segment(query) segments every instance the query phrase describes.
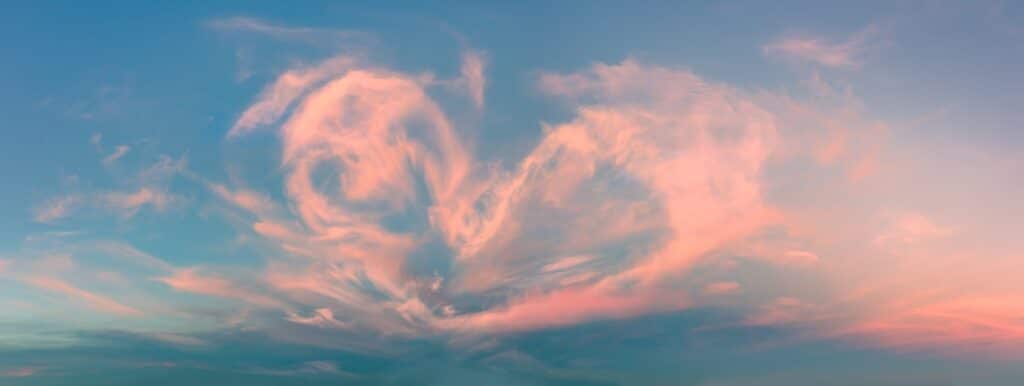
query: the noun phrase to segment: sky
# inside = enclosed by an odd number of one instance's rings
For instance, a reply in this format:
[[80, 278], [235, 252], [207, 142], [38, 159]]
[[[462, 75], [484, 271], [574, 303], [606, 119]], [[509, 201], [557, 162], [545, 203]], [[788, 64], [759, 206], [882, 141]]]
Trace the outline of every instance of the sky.
[[0, 131], [0, 385], [535, 385], [852, 386], [1019, 385], [1024, 376], [1024, 202], [1024, 5], [1011, 1], [806, 2], [802, 1], [568, 2], [43, 2], [8, 2], [0, 14]]

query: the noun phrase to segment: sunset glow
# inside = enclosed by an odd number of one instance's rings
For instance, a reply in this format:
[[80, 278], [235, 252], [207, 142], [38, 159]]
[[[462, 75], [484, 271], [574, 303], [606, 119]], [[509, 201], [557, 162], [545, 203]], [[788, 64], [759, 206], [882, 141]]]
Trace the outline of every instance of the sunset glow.
[[0, 385], [883, 385], [1021, 385], [1024, 348], [1024, 101], [1024, 7], [1010, 1], [823, 4], [726, 1], [635, 6], [624, 3], [222, 3], [10, 3], [1, 17], [8, 45], [2, 91], [4, 183], [0, 229]]

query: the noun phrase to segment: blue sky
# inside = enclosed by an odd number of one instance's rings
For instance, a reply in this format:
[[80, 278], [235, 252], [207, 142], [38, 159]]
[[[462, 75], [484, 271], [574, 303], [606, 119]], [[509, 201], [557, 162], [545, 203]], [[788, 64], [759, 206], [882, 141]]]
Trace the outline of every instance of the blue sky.
[[9, 4], [0, 18], [6, 60], [0, 73], [1, 176], [0, 211], [0, 385], [430, 384], [443, 385], [1014, 385], [1024, 376], [1016, 364], [1024, 354], [1024, 246], [1017, 234], [1024, 218], [1020, 70], [1024, 49], [1024, 7], [1010, 1], [942, 1], [854, 3], [722, 1], [665, 3], [414, 3], [272, 2], [171, 4], [50, 2]]

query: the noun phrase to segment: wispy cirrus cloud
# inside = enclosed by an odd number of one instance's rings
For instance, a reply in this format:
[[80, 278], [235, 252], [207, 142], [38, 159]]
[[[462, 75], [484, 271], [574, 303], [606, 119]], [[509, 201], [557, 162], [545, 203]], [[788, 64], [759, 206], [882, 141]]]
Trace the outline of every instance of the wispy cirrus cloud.
[[338, 57], [308, 68], [292, 69], [280, 75], [274, 83], [266, 87], [253, 105], [245, 110], [228, 133], [228, 137], [242, 135], [262, 125], [271, 124], [281, 117], [297, 98], [314, 86], [353, 67], [355, 63], [355, 59], [348, 57]]
[[951, 235], [954, 231], [949, 227], [942, 226], [937, 224], [932, 220], [922, 214], [909, 212], [904, 212], [900, 213], [885, 213], [883, 216], [886, 229], [874, 239], [874, 243], [906, 243], [908, 244]]
[[148, 207], [158, 212], [164, 211], [182, 200], [181, 198], [156, 186], [143, 186], [135, 190], [127, 191], [111, 191], [88, 194], [74, 194], [49, 200], [35, 210], [33, 218], [36, 222], [49, 223], [71, 216], [77, 209], [98, 209], [115, 213], [125, 218], [130, 218], [134, 216], [142, 209]]
[[[30, 318], [45, 318], [50, 322], [73, 322], [76, 326], [84, 329], [100, 327], [108, 329], [111, 318], [124, 322], [124, 326], [145, 326], [157, 318], [182, 321], [183, 315], [160, 303], [166, 294], [153, 290], [152, 277], [167, 274], [175, 268], [163, 260], [122, 242], [97, 240], [86, 237], [69, 237], [65, 240], [58, 240], [51, 237], [32, 242], [19, 251], [11, 253], [2, 260], [3, 269], [0, 274], [11, 294], [26, 300], [25, 306], [34, 314]], [[36, 302], [46, 303], [48, 307], [35, 307]], [[1, 296], [0, 300], [11, 300]], [[175, 331], [156, 331], [170, 333]]]
[[767, 55], [805, 62], [831, 68], [859, 68], [863, 63], [863, 57], [876, 43], [880, 30], [877, 26], [871, 25], [842, 40], [836, 41], [824, 37], [802, 34], [794, 34], [777, 39], [764, 45], [761, 50]]
[[141, 316], [142, 312], [108, 297], [88, 291], [56, 278], [50, 277], [32, 277], [24, 280], [28, 283], [39, 288], [58, 293], [81, 300], [100, 310], [126, 316]]
[[2, 375], [6, 377], [29, 377], [37, 374], [39, 371], [38, 369], [29, 367], [19, 368], [11, 369], [3, 371]]
[[61, 219], [70, 215], [77, 204], [81, 201], [80, 197], [73, 195], [66, 195], [68, 196], [59, 197], [48, 200], [34, 210], [33, 219], [38, 222], [46, 223]]
[[485, 75], [486, 62], [485, 57], [481, 52], [470, 50], [466, 50], [462, 55], [460, 69], [460, 77], [453, 81], [454, 86], [463, 90], [471, 99], [475, 107], [479, 109], [483, 107], [485, 102], [485, 90], [487, 81]]
[[202, 275], [192, 268], [175, 270], [170, 276], [157, 279], [178, 291], [195, 293], [240, 300], [254, 305], [275, 308], [282, 307], [282, 303], [272, 298], [241, 287], [231, 281], [214, 276]]
[[131, 147], [126, 145], [118, 145], [112, 153], [107, 156], [103, 158], [102, 162], [106, 165], [109, 165], [115, 162], [122, 157], [128, 153]]
[[[537, 88], [569, 113], [563, 121], [543, 124], [534, 146], [516, 160], [501, 160], [474, 152], [473, 137], [448, 114], [465, 102], [483, 111], [487, 81], [483, 53], [465, 52], [458, 76], [438, 80], [431, 74], [396, 71], [353, 56], [342, 55], [285, 70], [262, 90], [226, 133], [232, 144], [262, 128], [277, 132], [281, 185], [266, 190], [266, 183], [236, 177], [226, 184], [191, 175], [211, 195], [239, 232], [238, 244], [252, 243], [260, 265], [243, 269], [211, 263], [177, 267], [129, 250], [109, 248], [120, 255], [135, 258], [147, 281], [162, 284], [146, 295], [159, 299], [213, 297], [223, 311], [164, 310], [268, 331], [271, 336], [305, 344], [375, 350], [401, 340], [442, 339], [456, 345], [612, 319], [626, 319], [703, 307], [723, 307], [738, 315], [734, 326], [796, 329], [800, 337], [852, 341], [879, 347], [1020, 346], [1018, 287], [1005, 276], [1015, 265], [966, 246], [972, 241], [925, 209], [890, 210], [914, 203], [918, 197], [889, 197], [894, 190], [926, 195], [892, 173], [909, 165], [886, 148], [889, 126], [866, 115], [854, 96], [812, 82], [816, 94], [807, 101], [783, 92], [743, 89], [681, 69], [627, 60], [563, 73], [539, 72]], [[131, 218], [145, 209], [163, 210], [177, 202], [166, 181], [185, 170], [184, 160], [164, 156], [116, 189], [83, 196], [92, 204]], [[784, 39], [764, 47], [764, 52], [835, 68], [857, 67], [874, 31], [839, 43], [817, 38]], [[26, 281], [40, 290], [63, 294], [110, 314], [132, 314], [109, 293], [94, 293], [50, 276]], [[315, 31], [280, 27], [240, 18], [216, 27], [293, 38]], [[197, 342], [188, 334], [152, 335], [153, 339], [184, 346]], [[96, 281], [140, 280], [117, 273], [97, 272]], [[454, 89], [470, 98], [438, 98], [437, 93]], [[371, 345], [352, 337], [359, 335], [387, 337]], [[495, 359], [524, 359], [512, 351]], [[978, 269], [960, 269], [974, 260]]]
[[142, 208], [148, 206], [157, 211], [163, 211], [174, 203], [178, 198], [168, 193], [158, 189], [150, 187], [142, 187], [137, 190], [129, 192], [111, 192], [100, 195], [100, 199], [103, 204], [107, 206], [126, 217], [132, 217]]
[[[290, 26], [252, 17], [238, 16], [207, 20], [203, 23], [204, 27], [243, 43], [235, 51], [239, 68], [237, 76], [237, 80], [245, 80], [254, 76], [268, 61], [273, 62], [267, 58], [279, 56], [282, 50], [290, 50], [296, 47], [310, 48], [321, 51], [326, 55], [332, 55], [338, 52], [346, 52], [348, 57], [362, 57], [362, 53], [375, 44], [375, 36], [361, 31], [324, 27]], [[267, 42], [278, 43], [270, 55], [263, 53]], [[286, 68], [294, 67], [294, 63], [281, 63]]]
[[[267, 272], [270, 286], [316, 311], [289, 316], [294, 323], [351, 328], [392, 328], [396, 331], [465, 331], [492, 332], [537, 329], [688, 307], [685, 295], [665, 293], [666, 278], [684, 276], [709, 253], [775, 221], [773, 212], [759, 198], [759, 171], [776, 143], [773, 112], [761, 109], [755, 96], [708, 82], [687, 71], [644, 66], [628, 60], [620, 65], [597, 65], [590, 71], [566, 75], [550, 74], [541, 77], [541, 89], [580, 107], [577, 120], [549, 129], [536, 149], [511, 170], [484, 169], [453, 133], [450, 124], [419, 78], [374, 68], [354, 67], [310, 90], [298, 92], [269, 88], [253, 106], [296, 104], [280, 128], [287, 192], [293, 212], [270, 211], [266, 196], [216, 185], [212, 188], [221, 197], [256, 216], [251, 230], [278, 243], [282, 250], [320, 261], [311, 271]], [[444, 238], [455, 271], [413, 271], [410, 258], [426, 247], [417, 233], [438, 232]], [[633, 186], [594, 208], [599, 198], [583, 192], [609, 182], [608, 175], [594, 174], [602, 167], [631, 176]], [[381, 218], [408, 210], [425, 210], [430, 220], [424, 229], [397, 232], [379, 222]], [[507, 303], [471, 313], [462, 310], [479, 306], [464, 302], [490, 290], [508, 294]], [[521, 250], [528, 227], [538, 227], [566, 240], [560, 245], [534, 242], [533, 250]], [[593, 252], [644, 238], [653, 244], [626, 255]], [[324, 184], [314, 170], [345, 170], [335, 182]], [[534, 223], [530, 216], [543, 211], [558, 216], [555, 223]], [[413, 189], [412, 180], [423, 177], [430, 195], [428, 200]], [[408, 121], [429, 129], [424, 134], [406, 135]], [[685, 169], [693, 172], [691, 179], [678, 181], [672, 175]], [[267, 121], [285, 113], [285, 108], [274, 108]], [[681, 229], [702, 229], [697, 240]], [[517, 254], [537, 255], [537, 259], [510, 259]], [[720, 129], [736, 133], [725, 138], [714, 135]], [[716, 149], [702, 154], [679, 149]], [[382, 302], [371, 300], [379, 290], [385, 296]], [[312, 295], [332, 301], [311, 303]], [[697, 208], [703, 215], [697, 218], [687, 215]], [[708, 120], [707, 111], [722, 111]], [[277, 80], [294, 77], [290, 71]]]
[[277, 376], [305, 376], [321, 374], [325, 374], [340, 377], [351, 378], [357, 375], [341, 370], [335, 362], [320, 360], [322, 361], [308, 361], [292, 368], [280, 369], [261, 368], [249, 370], [256, 374], [272, 375]]
[[737, 282], [727, 281], [717, 282], [709, 284], [704, 287], [704, 292], [707, 294], [716, 295], [720, 295], [734, 293], [740, 291], [741, 287]]
[[[38, 222], [49, 223], [66, 218], [77, 212], [90, 212], [114, 213], [123, 218], [132, 218], [145, 207], [157, 212], [162, 212], [184, 201], [182, 197], [171, 192], [168, 187], [171, 180], [186, 171], [186, 161], [184, 157], [176, 159], [165, 155], [159, 155], [153, 163], [140, 167], [136, 166], [136, 173], [127, 176], [117, 175], [116, 179], [120, 181], [119, 187], [112, 189], [96, 189], [84, 190], [78, 187], [73, 193], [69, 193], [47, 200], [33, 210], [33, 219]], [[118, 146], [114, 153], [104, 158], [102, 163], [109, 165], [128, 152], [129, 146]]]
[[[287, 259], [269, 265], [260, 289], [287, 303], [286, 319], [294, 324], [347, 331], [378, 330], [402, 336], [497, 334], [575, 325], [593, 320], [627, 318], [718, 303], [744, 309], [747, 326], [802, 326], [823, 339], [844, 339], [855, 331], [883, 333], [874, 314], [857, 311], [885, 309], [884, 303], [853, 288], [834, 286], [811, 298], [772, 291], [761, 293], [739, 273], [765, 262], [788, 274], [832, 279], [860, 253], [880, 253], [874, 248], [902, 248], [876, 240], [929, 240], [948, 233], [920, 216], [891, 217], [881, 229], [871, 215], [848, 224], [853, 250], [837, 250], [820, 231], [835, 217], [798, 202], [777, 201], [778, 168], [810, 168], [845, 186], [877, 189], [870, 176], [884, 177], [889, 171], [880, 167], [887, 125], [866, 117], [848, 93], [820, 103], [768, 92], [751, 92], [706, 80], [687, 70], [644, 65], [630, 59], [566, 74], [542, 73], [538, 86], [576, 114], [566, 122], [547, 125], [535, 148], [510, 168], [497, 168], [470, 150], [429, 90], [433, 81], [349, 60], [350, 67], [316, 72], [337, 58], [282, 75], [275, 84], [304, 72], [316, 73], [316, 81], [298, 82], [299, 87], [267, 88], [250, 109], [269, 107], [260, 122], [279, 122], [286, 205], [276, 204], [266, 194], [215, 184], [212, 189], [224, 200], [254, 216], [245, 228], [277, 246], [284, 254], [309, 259], [306, 268]], [[383, 219], [413, 214], [426, 215], [426, 221], [398, 229]], [[821, 59], [837, 66], [853, 65], [857, 43], [848, 43], [840, 57]], [[675, 280], [694, 276], [712, 269], [719, 279], [679, 287]], [[896, 300], [899, 289], [879, 283], [876, 289]], [[908, 297], [905, 303], [927, 308], [929, 303]], [[915, 258], [898, 254], [907, 264]]]
[[277, 24], [256, 18], [240, 16], [210, 20], [205, 23], [208, 27], [218, 30], [260, 34], [273, 38], [283, 40], [288, 40], [317, 45], [324, 44], [342, 44], [353, 39], [371, 39], [370, 35], [359, 31], [343, 30], [331, 28], [296, 27]]

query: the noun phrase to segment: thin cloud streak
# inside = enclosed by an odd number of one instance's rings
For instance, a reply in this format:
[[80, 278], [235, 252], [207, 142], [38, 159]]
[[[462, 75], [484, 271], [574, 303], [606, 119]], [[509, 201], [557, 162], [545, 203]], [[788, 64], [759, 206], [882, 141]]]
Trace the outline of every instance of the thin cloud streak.
[[174, 196], [161, 190], [149, 187], [143, 187], [133, 192], [113, 192], [107, 193], [101, 196], [101, 200], [105, 205], [127, 217], [132, 217], [142, 208], [148, 206], [157, 211], [163, 211], [173, 204], [178, 199]]
[[763, 52], [767, 55], [814, 63], [821, 66], [841, 69], [856, 68], [862, 66], [862, 57], [871, 47], [879, 32], [878, 26], [868, 26], [845, 40], [837, 42], [818, 36], [795, 35], [778, 39], [767, 44], [762, 47]]
[[3, 376], [8, 377], [14, 377], [18, 378], [23, 377], [28, 377], [38, 374], [39, 370], [35, 368], [24, 367], [26, 368], [19, 368], [7, 370], [2, 373]]
[[36, 209], [33, 218], [36, 222], [45, 223], [55, 221], [66, 217], [70, 215], [74, 208], [80, 200], [79, 197], [72, 195], [56, 198], [48, 201]]
[[348, 31], [328, 28], [294, 27], [271, 23], [260, 19], [248, 17], [231, 17], [212, 20], [205, 23], [208, 27], [217, 30], [260, 34], [282, 40], [288, 40], [319, 45], [325, 42], [339, 44], [354, 39], [368, 39], [369, 35], [356, 31]]
[[111, 165], [119, 159], [127, 154], [131, 148], [126, 145], [118, 145], [112, 153], [104, 158], [101, 162], [105, 165]]
[[29, 284], [47, 290], [63, 294], [76, 299], [81, 300], [100, 310], [122, 315], [127, 316], [140, 316], [144, 314], [137, 309], [127, 306], [107, 297], [81, 289], [59, 279], [47, 277], [32, 277], [24, 280]]

